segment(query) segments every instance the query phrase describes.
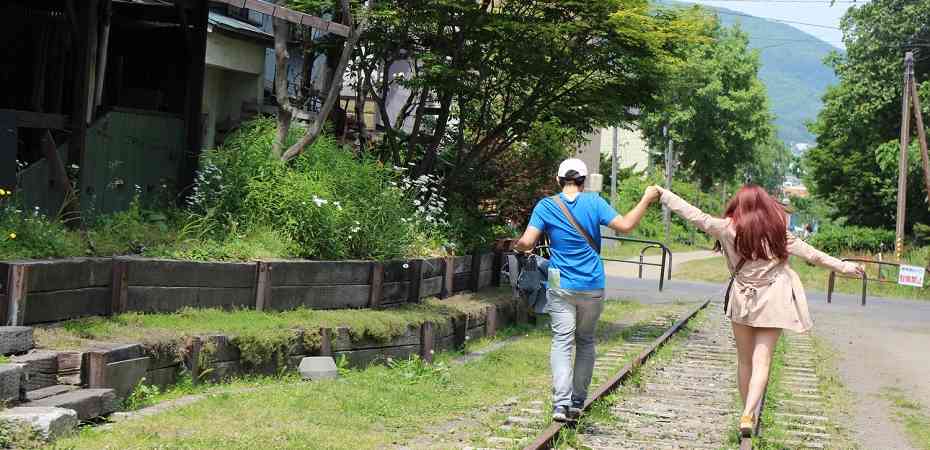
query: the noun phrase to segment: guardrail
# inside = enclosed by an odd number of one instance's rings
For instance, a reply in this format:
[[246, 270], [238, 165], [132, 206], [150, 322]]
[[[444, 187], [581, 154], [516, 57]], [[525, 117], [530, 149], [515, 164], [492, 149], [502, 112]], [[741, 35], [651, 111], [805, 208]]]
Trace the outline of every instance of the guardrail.
[[[884, 279], [881, 275], [881, 266], [901, 267], [900, 263], [860, 258], [843, 258], [842, 261], [857, 262], [871, 264], [877, 264], [879, 267], [879, 278], [871, 281], [882, 283], [896, 284], [896, 282]], [[832, 297], [835, 285], [835, 280], [837, 276], [849, 279], [856, 279], [858, 278], [842, 275], [837, 275], [837, 273], [831, 271], [828, 281], [827, 303], [832, 303]], [[867, 290], [869, 279], [866, 273], [862, 278], [861, 306], [865, 306], [867, 302]]]
[[[667, 246], [660, 242], [626, 237], [602, 236], [602, 239], [612, 240], [624, 242], [631, 242], [645, 244], [647, 245], [640, 251], [639, 261], [607, 258], [602, 258], [603, 261], [619, 262], [625, 263], [636, 264], [640, 267], [638, 275], [641, 280], [643, 273], [643, 266], [653, 266], [660, 267], [659, 286], [659, 292], [663, 290], [666, 271], [666, 266], [668, 267], [667, 272], [668, 281], [672, 279], [672, 253]], [[651, 248], [660, 248], [662, 251], [662, 256], [661, 263], [650, 263], [644, 261], [644, 252]]]

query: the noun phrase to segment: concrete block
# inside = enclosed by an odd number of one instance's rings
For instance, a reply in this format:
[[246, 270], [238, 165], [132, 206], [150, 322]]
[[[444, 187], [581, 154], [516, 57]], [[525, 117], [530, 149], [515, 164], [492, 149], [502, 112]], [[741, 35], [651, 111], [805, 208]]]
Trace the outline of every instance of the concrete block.
[[29, 406], [34, 406], [57, 407], [71, 409], [77, 412], [77, 416], [79, 420], [86, 420], [110, 414], [116, 410], [117, 404], [115, 392], [111, 389], [81, 389], [49, 397], [29, 403]]
[[106, 385], [114, 389], [117, 398], [126, 398], [146, 375], [152, 358], [147, 357], [126, 360], [107, 364], [105, 377]]
[[33, 331], [32, 327], [16, 326], [0, 326], [0, 354], [5, 355], [24, 353], [34, 348]]
[[301, 360], [298, 370], [303, 379], [314, 380], [314, 381], [328, 379], [333, 379], [338, 378], [338, 371], [333, 357], [306, 357]]
[[35, 401], [73, 391], [78, 389], [78, 386], [64, 385], [56, 385], [25, 392], [27, 401]]
[[25, 395], [24, 383], [26, 382], [26, 375], [25, 368], [19, 364], [0, 364], [0, 404], [5, 403], [15, 403], [24, 399]]
[[29, 426], [41, 434], [43, 438], [50, 441], [67, 434], [73, 431], [79, 423], [77, 414], [74, 410], [55, 407], [15, 407], [0, 411], [0, 420], [7, 421]]

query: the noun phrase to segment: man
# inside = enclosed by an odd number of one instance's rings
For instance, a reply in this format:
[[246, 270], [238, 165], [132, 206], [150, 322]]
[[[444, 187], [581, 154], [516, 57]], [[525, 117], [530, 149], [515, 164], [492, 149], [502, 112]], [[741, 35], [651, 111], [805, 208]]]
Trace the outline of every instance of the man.
[[[595, 334], [596, 324], [603, 308], [605, 282], [604, 267], [599, 255], [600, 226], [605, 225], [622, 233], [629, 233], [637, 226], [651, 202], [655, 201], [660, 194], [653, 186], [647, 189], [641, 201], [625, 216], [620, 216], [598, 193], [584, 193], [583, 188], [588, 172], [583, 161], [574, 158], [563, 161], [559, 166], [557, 180], [562, 190], [558, 198], [580, 227], [586, 231], [596, 248], [576, 228], [554, 198], [544, 198], [535, 205], [528, 227], [514, 246], [515, 251], [530, 252], [544, 232], [549, 236], [551, 258], [549, 264], [546, 311], [550, 314], [552, 334], [550, 361], [553, 379], [553, 421], [575, 421], [582, 411], [591, 380], [595, 356]], [[574, 368], [571, 360], [573, 341], [576, 346]]]

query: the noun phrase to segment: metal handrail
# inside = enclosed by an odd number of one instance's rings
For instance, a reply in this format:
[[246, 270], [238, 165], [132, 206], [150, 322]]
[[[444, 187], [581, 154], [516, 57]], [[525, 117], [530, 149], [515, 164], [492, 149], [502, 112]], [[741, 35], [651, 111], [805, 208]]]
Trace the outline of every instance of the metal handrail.
[[[669, 280], [671, 280], [672, 274], [672, 253], [665, 244], [657, 241], [646, 240], [626, 237], [612, 236], [602, 236], [602, 240], [605, 239], [626, 242], [631, 242], [648, 244], [640, 251], [640, 261], [605, 258], [600, 258], [604, 261], [627, 263], [639, 265], [639, 278], [642, 278], [642, 266], [655, 266], [660, 267], [659, 286], [659, 292], [663, 290], [666, 271], [666, 265], [668, 265], [667, 275]], [[662, 251], [662, 259], [660, 264], [643, 262], [644, 251], [650, 248], [660, 248]]]
[[[891, 262], [861, 258], [843, 258], [842, 261], [853, 262], [858, 262], [870, 264], [875, 264], [879, 265], [879, 278], [870, 280], [881, 283], [896, 284], [896, 282], [887, 280], [881, 277], [881, 266], [887, 266], [900, 267], [902, 263]], [[831, 270], [828, 280], [827, 302], [832, 304], [832, 297], [835, 286], [835, 280], [837, 276], [849, 279], [857, 279], [857, 277], [839, 275], [835, 272]], [[866, 272], [862, 278], [861, 306], [865, 306], [867, 302], [867, 288], [869, 279]]]

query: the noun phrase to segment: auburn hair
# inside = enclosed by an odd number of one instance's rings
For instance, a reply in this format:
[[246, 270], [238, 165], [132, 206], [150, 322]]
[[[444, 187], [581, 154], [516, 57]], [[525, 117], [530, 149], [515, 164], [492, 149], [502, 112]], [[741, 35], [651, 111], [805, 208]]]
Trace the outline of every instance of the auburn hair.
[[787, 241], [787, 227], [784, 207], [763, 189], [756, 185], [745, 185], [732, 197], [727, 206], [724, 216], [732, 220], [736, 232], [735, 243], [736, 250], [745, 260], [774, 259], [784, 260], [788, 258]]

